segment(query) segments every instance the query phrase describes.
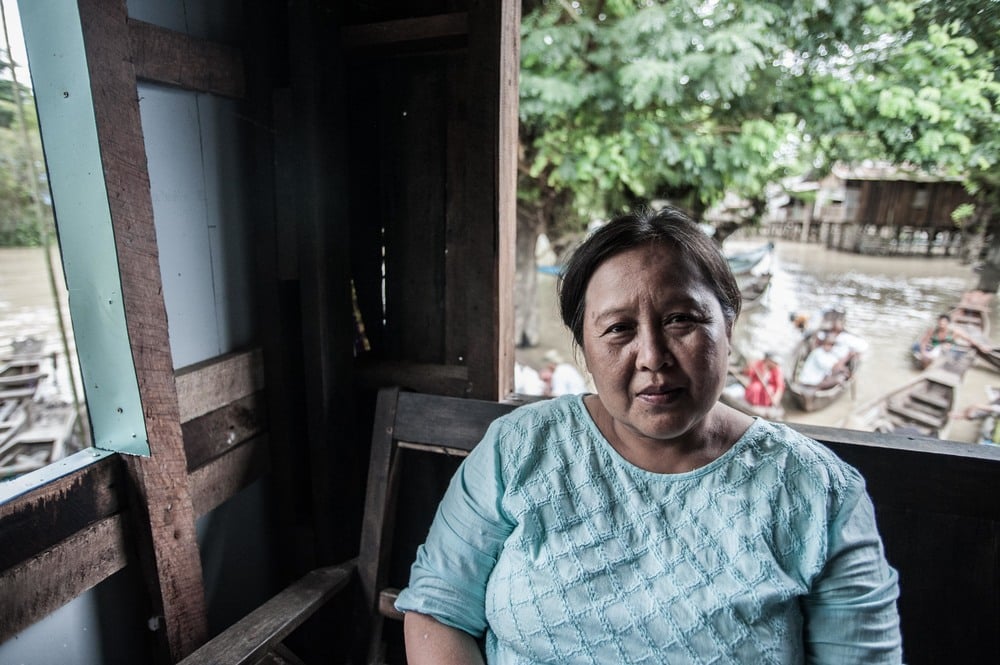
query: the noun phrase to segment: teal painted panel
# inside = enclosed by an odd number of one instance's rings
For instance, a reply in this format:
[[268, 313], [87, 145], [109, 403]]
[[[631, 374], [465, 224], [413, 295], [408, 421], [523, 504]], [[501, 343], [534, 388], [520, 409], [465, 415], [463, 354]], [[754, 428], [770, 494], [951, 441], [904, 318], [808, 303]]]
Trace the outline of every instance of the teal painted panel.
[[59, 0], [19, 0], [19, 6], [46, 156], [72, 320], [95, 447], [138, 455], [150, 454], [136, 374], [127, 332], [113, 231], [102, 167], [81, 26], [76, 4]]

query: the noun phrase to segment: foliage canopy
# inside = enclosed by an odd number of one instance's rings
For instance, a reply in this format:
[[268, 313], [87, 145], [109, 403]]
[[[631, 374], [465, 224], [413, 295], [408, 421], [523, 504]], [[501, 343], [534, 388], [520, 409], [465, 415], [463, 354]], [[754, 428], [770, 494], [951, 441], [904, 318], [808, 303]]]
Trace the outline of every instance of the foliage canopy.
[[792, 0], [780, 4], [761, 0], [526, 0], [522, 30], [520, 201], [523, 215], [555, 236], [641, 200], [667, 198], [698, 213], [730, 192], [753, 202], [760, 215], [766, 186], [788, 177], [823, 171], [836, 161], [889, 160], [935, 172], [963, 175], [981, 194], [997, 188], [996, 164], [1000, 161], [997, 66], [1000, 49], [1000, 2], [897, 0], [877, 7], [863, 0]]

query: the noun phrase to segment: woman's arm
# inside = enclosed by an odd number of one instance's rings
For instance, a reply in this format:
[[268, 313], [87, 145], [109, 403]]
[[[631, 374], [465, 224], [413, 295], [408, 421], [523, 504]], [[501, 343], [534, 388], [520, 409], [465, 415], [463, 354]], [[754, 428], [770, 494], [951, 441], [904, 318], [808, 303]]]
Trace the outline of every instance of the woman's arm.
[[846, 501], [830, 528], [827, 563], [803, 602], [805, 617], [806, 662], [810, 665], [838, 665], [844, 663], [864, 663], [868, 665], [898, 665], [901, 661], [901, 641], [896, 603], [899, 594], [897, 573], [887, 564], [875, 522], [874, 509], [862, 486], [855, 489], [855, 495]]
[[404, 634], [407, 662], [411, 665], [482, 665], [484, 661], [477, 642], [471, 635], [459, 629], [442, 624], [430, 616], [411, 611], [404, 614]]

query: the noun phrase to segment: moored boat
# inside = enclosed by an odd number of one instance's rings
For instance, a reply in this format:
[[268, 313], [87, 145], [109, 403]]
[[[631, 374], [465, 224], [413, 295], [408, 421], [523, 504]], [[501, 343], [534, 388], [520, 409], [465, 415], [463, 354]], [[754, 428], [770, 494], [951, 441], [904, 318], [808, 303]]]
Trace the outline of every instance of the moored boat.
[[[867, 345], [843, 327], [846, 314], [842, 310], [831, 309], [823, 312], [822, 320], [818, 329], [807, 331], [795, 349], [787, 391], [798, 408], [807, 412], [820, 410], [828, 406], [853, 389], [861, 359], [861, 353]], [[848, 358], [844, 372], [837, 375], [835, 383], [815, 385], [802, 381], [802, 374], [810, 355], [819, 345], [821, 339], [826, 335], [833, 335], [842, 340], [851, 339], [852, 348], [845, 352]]]
[[78, 415], [74, 406], [53, 395], [43, 383], [49, 374], [45, 367], [51, 356], [42, 353], [43, 342], [31, 338], [13, 343], [13, 353], [0, 362], [0, 480], [7, 479], [38, 469], [82, 447], [77, 426]]
[[737, 279], [741, 294], [742, 299], [743, 309], [748, 309], [760, 303], [770, 284], [772, 275], [769, 271], [758, 275], [750, 274]]
[[774, 244], [771, 241], [758, 247], [748, 250], [726, 254], [726, 259], [733, 274], [737, 276], [749, 273], [768, 256], [770, 255], [774, 248]]
[[[929, 367], [937, 352], [937, 346], [947, 348], [955, 344], [971, 347], [977, 356], [996, 369], [1000, 370], [1000, 347], [994, 347], [989, 339], [990, 325], [989, 313], [992, 294], [979, 291], [971, 291], [964, 293], [958, 305], [947, 312], [937, 319], [937, 328], [923, 334], [911, 345], [911, 358], [915, 367], [920, 370]], [[939, 327], [945, 325], [943, 316], [947, 316], [947, 325], [943, 328]], [[938, 340], [934, 338], [933, 334], [938, 334]], [[947, 340], [940, 340], [941, 335]]]

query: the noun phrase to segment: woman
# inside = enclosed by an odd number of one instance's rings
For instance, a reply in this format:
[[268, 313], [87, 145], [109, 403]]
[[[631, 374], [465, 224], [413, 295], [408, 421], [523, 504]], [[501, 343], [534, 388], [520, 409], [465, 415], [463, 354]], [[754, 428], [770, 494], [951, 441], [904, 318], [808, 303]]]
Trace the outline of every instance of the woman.
[[753, 361], [746, 366], [745, 373], [749, 378], [745, 390], [744, 399], [750, 404], [755, 406], [770, 407], [780, 406], [785, 388], [785, 382], [782, 371], [773, 353], [767, 352], [762, 359]]
[[624, 215], [597, 231], [575, 252], [564, 271], [560, 291], [561, 315], [581, 349], [598, 394], [566, 396], [523, 407], [495, 422], [455, 476], [395, 606], [406, 613], [404, 628], [409, 663], [483, 663], [478, 638], [483, 637], [487, 663], [861, 663], [900, 662], [896, 575], [886, 562], [861, 476], [820, 445], [785, 427], [748, 416], [718, 402], [726, 377], [732, 330], [741, 306], [738, 287], [721, 253], [690, 219], [675, 209]]

